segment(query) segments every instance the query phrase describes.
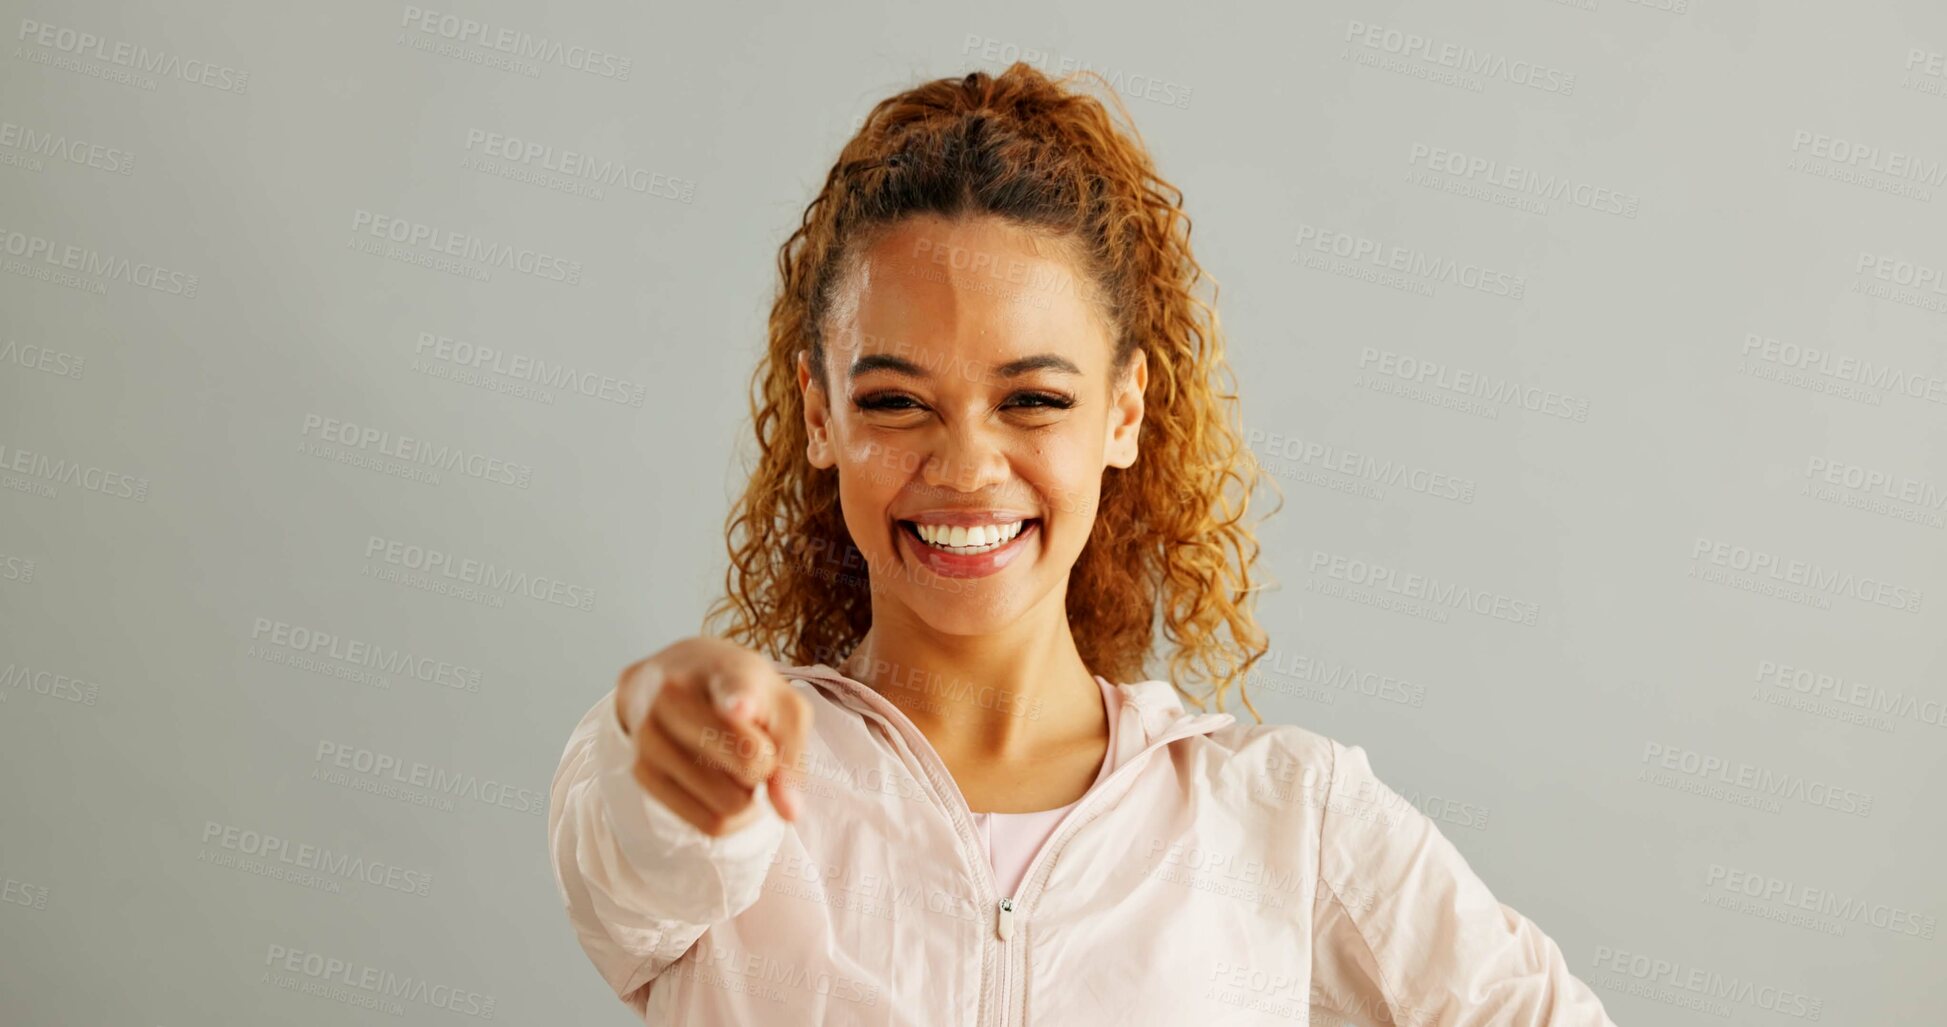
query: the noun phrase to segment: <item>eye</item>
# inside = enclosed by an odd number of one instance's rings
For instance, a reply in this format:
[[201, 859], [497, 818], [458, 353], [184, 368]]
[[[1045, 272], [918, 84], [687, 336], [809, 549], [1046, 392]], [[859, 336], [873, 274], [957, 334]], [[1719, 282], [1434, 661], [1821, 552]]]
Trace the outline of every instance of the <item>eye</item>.
[[[909, 412], [924, 407], [907, 394], [891, 392], [877, 392], [854, 399], [854, 406], [863, 411]], [[1033, 391], [1014, 394], [1004, 406], [1027, 409], [1067, 410], [1075, 406], [1076, 400], [1072, 396], [1052, 392]]]
[[1016, 405], [1032, 408], [1059, 409], [1068, 409], [1076, 405], [1073, 397], [1062, 394], [1043, 392], [1025, 392], [1016, 394], [1012, 399], [1020, 403], [1011, 402], [1007, 405]]
[[867, 395], [855, 400], [855, 406], [862, 410], [879, 410], [900, 411], [918, 409], [912, 397], [897, 393], [880, 392]]

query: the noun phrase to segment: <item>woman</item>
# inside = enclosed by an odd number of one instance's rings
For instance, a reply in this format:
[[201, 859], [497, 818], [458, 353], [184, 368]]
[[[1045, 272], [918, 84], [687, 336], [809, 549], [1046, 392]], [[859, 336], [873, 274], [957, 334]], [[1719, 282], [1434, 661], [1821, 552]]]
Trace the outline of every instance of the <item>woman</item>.
[[[761, 458], [732, 518], [728, 596], [711, 608], [705, 630], [631, 666], [574, 730], [553, 785], [549, 824], [558, 884], [582, 946], [618, 996], [654, 1024], [1172, 1025], [1292, 1022], [1453, 1025], [1609, 1025], [1602, 1006], [1539, 927], [1498, 902], [1429, 819], [1374, 777], [1364, 751], [1292, 725], [1242, 724], [1174, 683], [1205, 670], [1217, 707], [1267, 647], [1248, 609], [1257, 543], [1241, 520], [1258, 473], [1231, 420], [1216, 314], [1191, 291], [1200, 278], [1180, 197], [1095, 100], [1018, 63], [1000, 74], [933, 81], [877, 105], [780, 253], [782, 280], [752, 405]], [[1173, 648], [1167, 680], [1144, 677], [1158, 617]]]

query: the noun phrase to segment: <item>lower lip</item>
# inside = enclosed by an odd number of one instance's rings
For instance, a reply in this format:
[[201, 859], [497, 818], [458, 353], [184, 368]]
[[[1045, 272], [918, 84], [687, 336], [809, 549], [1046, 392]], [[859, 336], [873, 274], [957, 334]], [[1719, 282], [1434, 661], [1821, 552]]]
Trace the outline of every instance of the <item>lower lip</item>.
[[1002, 546], [987, 552], [975, 554], [957, 554], [931, 546], [912, 535], [903, 525], [896, 524], [895, 529], [921, 564], [941, 577], [960, 578], [982, 577], [996, 573], [1013, 561], [1024, 549], [1030, 538], [1038, 538], [1041, 522], [1037, 519], [1028, 524], [1012, 539]]

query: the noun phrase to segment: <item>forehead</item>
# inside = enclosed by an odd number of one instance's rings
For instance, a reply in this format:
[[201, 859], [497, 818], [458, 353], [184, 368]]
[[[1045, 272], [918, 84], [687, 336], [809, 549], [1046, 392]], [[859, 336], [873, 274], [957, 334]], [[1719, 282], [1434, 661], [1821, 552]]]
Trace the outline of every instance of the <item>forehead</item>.
[[862, 250], [834, 313], [829, 343], [833, 364], [843, 375], [850, 368], [884, 367], [892, 362], [867, 357], [900, 356], [928, 375], [953, 367], [995, 369], [1036, 356], [1056, 354], [1086, 374], [1100, 373], [1109, 358], [1110, 331], [1090, 296], [1090, 287], [1068, 244], [992, 218], [953, 220], [930, 216], [908, 219], [890, 229]]

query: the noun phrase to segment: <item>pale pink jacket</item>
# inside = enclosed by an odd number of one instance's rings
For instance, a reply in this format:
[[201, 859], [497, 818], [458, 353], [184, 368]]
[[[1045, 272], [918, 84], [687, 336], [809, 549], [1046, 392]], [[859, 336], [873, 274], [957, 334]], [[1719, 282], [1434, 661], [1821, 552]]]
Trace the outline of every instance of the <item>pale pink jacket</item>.
[[548, 823], [556, 880], [581, 946], [614, 993], [652, 1025], [809, 1025], [951, 1027], [1208, 1027], [1253, 1024], [1614, 1027], [1597, 996], [1571, 973], [1559, 948], [1536, 924], [1499, 902], [1430, 819], [1375, 777], [1363, 750], [1292, 725], [1244, 725], [1229, 713], [1188, 713], [1167, 681], [1125, 684], [1111, 772], [1077, 803], [1033, 859], [1016, 895], [999, 896], [962, 795], [925, 737], [882, 695], [826, 666], [774, 665], [816, 708], [800, 769], [804, 811], [795, 823], [779, 818], [759, 788], [760, 820], [716, 839], [682, 821], [642, 790], [631, 774], [633, 749], [606, 694], [573, 730], [552, 785]]

